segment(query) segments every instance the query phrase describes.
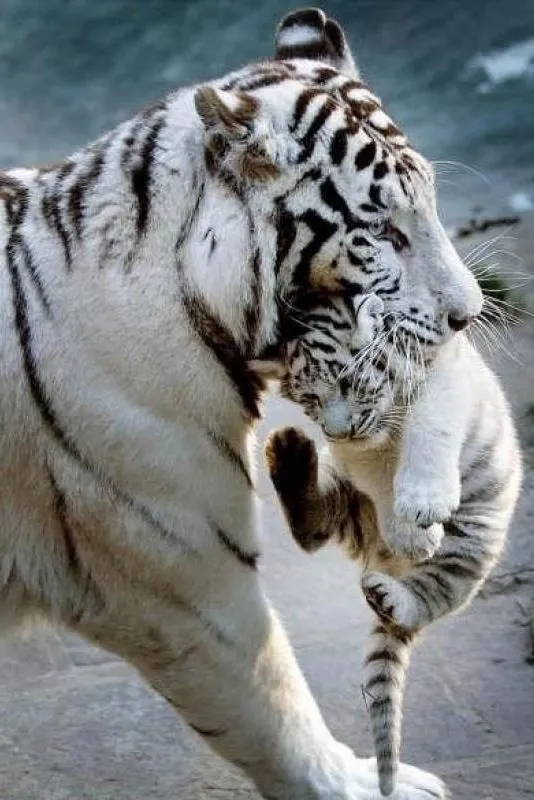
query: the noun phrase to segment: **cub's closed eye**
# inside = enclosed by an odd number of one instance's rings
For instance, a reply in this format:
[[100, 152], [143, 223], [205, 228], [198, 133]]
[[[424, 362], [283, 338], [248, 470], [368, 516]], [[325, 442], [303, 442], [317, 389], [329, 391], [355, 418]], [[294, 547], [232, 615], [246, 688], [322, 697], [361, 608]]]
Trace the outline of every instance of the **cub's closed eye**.
[[372, 224], [371, 231], [376, 238], [380, 240], [385, 240], [390, 242], [397, 253], [410, 246], [409, 241], [405, 234], [392, 224], [391, 221], [386, 219]]

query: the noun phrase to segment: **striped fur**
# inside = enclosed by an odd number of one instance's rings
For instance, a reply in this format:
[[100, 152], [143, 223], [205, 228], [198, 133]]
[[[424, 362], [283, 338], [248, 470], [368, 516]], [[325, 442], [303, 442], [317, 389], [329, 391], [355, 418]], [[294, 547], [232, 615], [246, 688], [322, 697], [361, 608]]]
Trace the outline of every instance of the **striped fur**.
[[[422, 627], [467, 605], [477, 593], [502, 552], [520, 487], [521, 461], [514, 426], [500, 385], [464, 333], [435, 348], [392, 334], [393, 328], [384, 325], [388, 307], [371, 296], [355, 300], [335, 297], [301, 313], [301, 336], [286, 346], [282, 394], [304, 406], [310, 416], [320, 423], [331, 442], [318, 458], [313, 442], [293, 427], [270, 435], [266, 452], [271, 475], [295, 539], [307, 551], [313, 551], [332, 539], [344, 546], [350, 557], [363, 564], [362, 589], [379, 620], [372, 633], [366, 662], [365, 695], [372, 722], [381, 792], [389, 796], [395, 788], [401, 738], [401, 708], [406, 671], [413, 641]], [[410, 350], [420, 360], [409, 369]]]
[[[445, 307], [476, 314], [479, 294], [448, 243], [436, 214], [431, 169], [382, 110], [380, 102], [359, 79], [340, 27], [320, 12], [308, 9], [289, 16], [279, 27], [276, 56], [205, 85], [175, 91], [53, 168], [14, 170], [0, 175], [0, 354], [1, 400], [0, 609], [4, 628], [35, 614], [48, 616], [129, 660], [218, 752], [244, 769], [264, 796], [278, 800], [374, 800], [378, 795], [375, 762], [357, 759], [330, 735], [296, 664], [282, 628], [264, 597], [257, 566], [261, 556], [247, 440], [260, 412], [263, 381], [248, 363], [276, 346], [286, 333], [292, 305], [313, 294], [372, 286], [386, 296], [398, 287], [405, 298], [422, 291], [435, 312]], [[425, 773], [403, 766], [398, 800], [425, 800], [444, 797], [442, 782]], [[412, 221], [401, 234], [410, 237], [409, 259], [377, 257], [369, 241], [375, 229], [400, 238], [404, 215]], [[451, 288], [444, 298], [423, 274], [423, 265], [439, 262]], [[385, 224], [395, 216], [395, 234]]]

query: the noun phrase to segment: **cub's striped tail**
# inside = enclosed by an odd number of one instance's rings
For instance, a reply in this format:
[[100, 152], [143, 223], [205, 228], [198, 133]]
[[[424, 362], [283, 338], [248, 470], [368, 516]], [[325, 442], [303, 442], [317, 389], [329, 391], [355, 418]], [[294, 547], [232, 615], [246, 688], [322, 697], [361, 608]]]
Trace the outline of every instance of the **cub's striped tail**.
[[377, 763], [380, 790], [383, 796], [391, 795], [395, 787], [399, 758], [401, 738], [402, 706], [406, 673], [411, 653], [411, 646], [416, 636], [416, 632], [380, 622], [372, 629], [366, 662], [365, 681], [363, 690], [371, 720]]

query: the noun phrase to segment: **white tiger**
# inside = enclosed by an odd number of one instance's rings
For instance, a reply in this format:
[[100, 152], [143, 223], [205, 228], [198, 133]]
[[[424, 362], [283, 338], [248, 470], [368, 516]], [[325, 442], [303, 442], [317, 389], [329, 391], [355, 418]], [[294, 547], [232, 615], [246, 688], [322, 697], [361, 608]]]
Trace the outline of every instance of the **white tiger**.
[[[379, 102], [358, 79], [340, 27], [317, 10], [311, 8], [288, 16], [279, 27], [276, 59], [247, 67], [208, 86], [177, 91], [54, 168], [15, 170], [0, 175], [2, 268], [0, 272], [1, 386], [0, 607], [5, 628], [36, 614], [46, 615], [129, 660], [210, 744], [249, 775], [264, 797], [280, 800], [372, 800], [378, 796], [375, 761], [358, 759], [329, 733], [296, 663], [285, 634], [263, 593], [256, 567], [260, 549], [246, 440], [258, 415], [262, 382], [247, 365], [247, 359], [264, 356], [280, 335], [283, 309], [303, 290], [334, 290], [355, 284], [394, 294], [408, 315], [415, 294], [431, 317], [455, 324], [479, 313], [481, 301], [477, 285], [454, 251], [437, 218], [430, 167], [383, 112]], [[401, 768], [397, 799], [443, 798], [445, 788], [437, 778], [411, 767]], [[391, 223], [382, 229], [384, 250], [381, 262], [370, 262], [357, 237], [388, 213]], [[410, 259], [392, 258], [403, 229]]]

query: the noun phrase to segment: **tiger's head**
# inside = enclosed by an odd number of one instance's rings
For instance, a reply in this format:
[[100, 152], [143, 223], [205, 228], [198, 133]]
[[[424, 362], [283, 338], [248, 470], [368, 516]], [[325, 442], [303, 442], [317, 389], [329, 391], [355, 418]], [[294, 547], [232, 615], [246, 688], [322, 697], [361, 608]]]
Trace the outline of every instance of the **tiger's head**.
[[[247, 353], [257, 355], [278, 336], [280, 317], [290, 313], [309, 290], [378, 294], [398, 330], [429, 347], [443, 344], [481, 312], [482, 296], [474, 276], [460, 260], [438, 217], [432, 167], [384, 112], [379, 100], [361, 81], [341, 27], [317, 9], [305, 9], [286, 16], [279, 26], [274, 60], [250, 66], [195, 92], [195, 106], [203, 124], [204, 157], [211, 191], [220, 191], [212, 202], [221, 225], [220, 241], [229, 243], [214, 256], [227, 264], [248, 261], [258, 285], [247, 292], [244, 314], [234, 313], [232, 326], [248, 344]], [[229, 234], [239, 212], [245, 228], [237, 244]], [[222, 303], [220, 285], [213, 293], [213, 304]]]

